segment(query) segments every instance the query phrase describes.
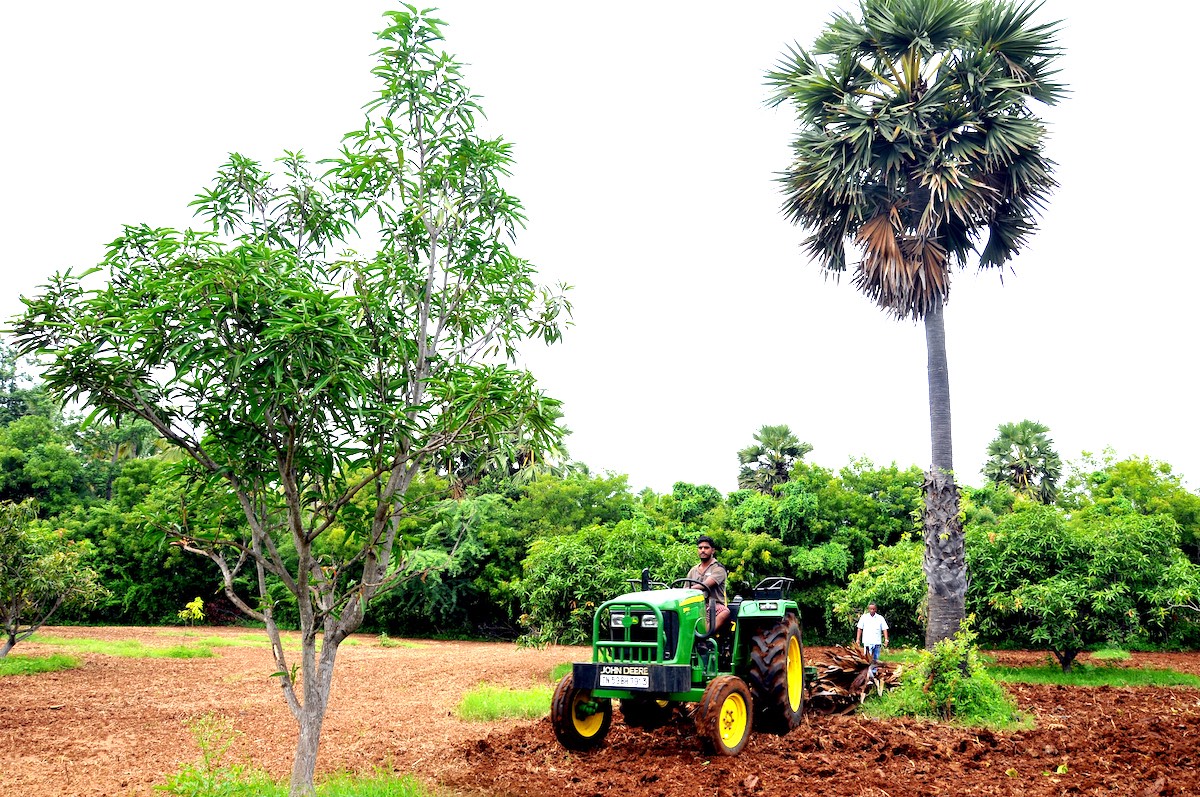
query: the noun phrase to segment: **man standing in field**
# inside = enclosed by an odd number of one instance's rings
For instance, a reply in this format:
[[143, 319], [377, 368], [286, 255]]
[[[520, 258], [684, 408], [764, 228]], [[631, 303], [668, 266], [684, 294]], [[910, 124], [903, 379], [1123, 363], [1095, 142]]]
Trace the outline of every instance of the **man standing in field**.
[[876, 604], [872, 603], [868, 605], [867, 612], [860, 617], [857, 624], [856, 644], [861, 645], [865, 653], [871, 657], [872, 661], [878, 661], [882, 645], [888, 645], [888, 626], [883, 616], [877, 613]]

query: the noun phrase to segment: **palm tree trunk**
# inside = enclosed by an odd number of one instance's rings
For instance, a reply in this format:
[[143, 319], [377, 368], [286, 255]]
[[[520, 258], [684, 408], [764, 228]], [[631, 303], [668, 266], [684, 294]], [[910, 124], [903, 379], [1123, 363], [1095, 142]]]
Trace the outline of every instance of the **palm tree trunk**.
[[925, 479], [924, 542], [924, 567], [927, 583], [927, 620], [925, 644], [927, 649], [957, 632], [965, 615], [965, 598], [967, 579], [963, 530], [959, 515], [959, 493], [953, 479], [953, 463], [950, 402], [943, 308], [940, 300], [925, 317], [932, 452], [932, 466]]
[[949, 473], [954, 471], [953, 460], [951, 423], [951, 413], [944, 319], [944, 308], [940, 300], [926, 315], [924, 320], [927, 350], [928, 385], [933, 463], [933, 470]]

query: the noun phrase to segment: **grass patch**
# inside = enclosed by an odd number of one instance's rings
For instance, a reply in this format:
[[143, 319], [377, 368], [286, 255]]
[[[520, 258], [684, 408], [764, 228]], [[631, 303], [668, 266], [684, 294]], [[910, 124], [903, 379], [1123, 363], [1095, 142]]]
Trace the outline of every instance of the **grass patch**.
[[421, 649], [427, 647], [427, 645], [420, 643], [407, 640], [391, 638], [386, 632], [381, 632], [377, 639], [377, 643], [380, 647], [389, 648]]
[[129, 658], [209, 658], [215, 655], [209, 645], [178, 645], [163, 647], [148, 646], [136, 640], [125, 640], [107, 641], [85, 638], [64, 639], [46, 638], [35, 634], [30, 640], [41, 644], [64, 647], [76, 652], [106, 655]]
[[535, 719], [548, 715], [553, 690], [551, 686], [538, 686], [523, 690], [517, 690], [502, 688], [487, 684], [482, 684], [464, 695], [457, 708], [457, 713], [460, 718], [472, 721], [491, 721], [508, 718]]
[[[201, 754], [196, 762], [181, 765], [177, 772], [167, 777], [165, 784], [156, 786], [154, 790], [178, 797], [286, 797], [289, 790], [286, 782], [274, 782], [265, 771], [247, 763], [230, 761], [230, 748], [242, 734], [233, 727], [232, 719], [212, 713], [193, 719], [188, 725]], [[384, 772], [377, 772], [369, 776], [335, 775], [316, 784], [316, 797], [433, 797], [433, 793], [412, 775], [397, 776]]]
[[349, 775], [341, 775], [335, 776], [317, 785], [317, 797], [430, 797], [433, 793], [418, 779], [412, 775], [395, 776], [384, 773], [379, 773], [369, 777], [357, 777]]
[[52, 654], [48, 656], [32, 657], [12, 654], [0, 660], [0, 677], [14, 675], [29, 675], [73, 669], [79, 666], [79, 661], [75, 657], [64, 654]]
[[1090, 653], [1092, 659], [1103, 661], [1125, 661], [1131, 659], [1131, 654], [1127, 650], [1116, 648], [1106, 648]]
[[1043, 684], [1073, 686], [1191, 687], [1200, 689], [1200, 677], [1171, 670], [1125, 668], [1121, 667], [1096, 667], [1085, 665], [1076, 665], [1070, 673], [1064, 673], [1059, 666], [1027, 667], [1022, 668], [989, 666], [989, 673], [997, 680], [1010, 683]]
[[566, 674], [573, 672], [573, 663], [568, 662], [561, 664], [555, 666], [551, 671], [549, 680], [556, 685]]
[[920, 659], [923, 649], [917, 648], [889, 648], [884, 648], [880, 656], [880, 661], [884, 663], [902, 665], [906, 666], [916, 664]]

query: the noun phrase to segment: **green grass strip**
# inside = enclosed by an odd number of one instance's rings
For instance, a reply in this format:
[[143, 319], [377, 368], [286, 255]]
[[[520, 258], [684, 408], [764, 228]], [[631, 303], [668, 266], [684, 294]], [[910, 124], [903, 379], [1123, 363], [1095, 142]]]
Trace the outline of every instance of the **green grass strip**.
[[524, 690], [517, 690], [502, 688], [487, 684], [482, 684], [464, 695], [457, 708], [458, 717], [471, 721], [491, 721], [509, 718], [536, 719], [548, 715], [553, 689], [549, 686], [539, 686]]
[[1060, 667], [1054, 666], [1020, 668], [991, 666], [986, 669], [997, 680], [1010, 683], [1043, 684], [1071, 686], [1113, 686], [1174, 687], [1179, 686], [1200, 688], [1200, 677], [1171, 670], [1126, 668], [1122, 667], [1095, 667], [1077, 664], [1070, 673], [1063, 673]]
[[19, 655], [10, 655], [0, 660], [0, 677], [14, 675], [29, 675], [73, 669], [79, 666], [79, 661], [75, 657], [64, 654], [53, 654], [48, 656], [34, 657]]
[[129, 658], [209, 658], [215, 655], [209, 645], [177, 645], [165, 647], [150, 647], [136, 640], [125, 640], [107, 641], [85, 638], [62, 639], [48, 638], [36, 634], [30, 640], [42, 644], [65, 647], [74, 652], [98, 654]]
[[411, 775], [397, 776], [381, 773], [366, 777], [357, 777], [349, 775], [336, 775], [317, 785], [317, 797], [429, 797], [432, 793], [420, 780]]

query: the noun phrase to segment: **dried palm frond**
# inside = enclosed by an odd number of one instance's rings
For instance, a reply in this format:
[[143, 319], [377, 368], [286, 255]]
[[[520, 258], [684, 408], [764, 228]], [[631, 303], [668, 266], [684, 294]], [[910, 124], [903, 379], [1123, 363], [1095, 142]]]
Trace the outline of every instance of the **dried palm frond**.
[[811, 684], [806, 697], [810, 711], [832, 714], [848, 713], [859, 705], [871, 690], [881, 694], [885, 690], [899, 686], [902, 667], [884, 662], [874, 662], [861, 649], [845, 646], [837, 646], [823, 659], [816, 662], [817, 676]]

